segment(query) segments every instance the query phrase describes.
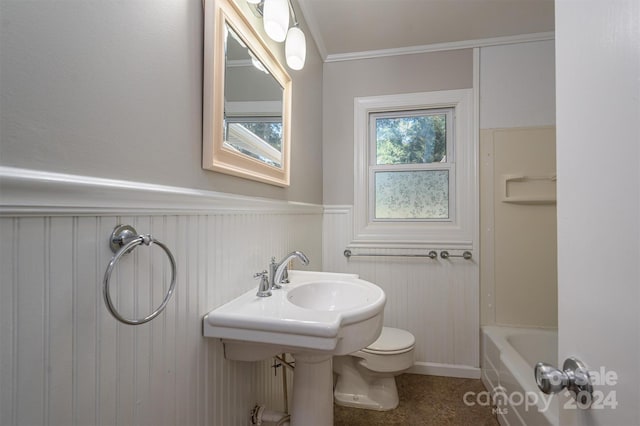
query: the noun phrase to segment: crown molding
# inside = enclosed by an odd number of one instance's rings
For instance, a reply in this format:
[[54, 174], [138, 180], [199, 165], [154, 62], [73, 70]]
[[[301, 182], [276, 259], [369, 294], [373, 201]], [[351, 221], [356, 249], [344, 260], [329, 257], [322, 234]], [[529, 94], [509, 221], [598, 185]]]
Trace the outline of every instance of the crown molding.
[[467, 40], [456, 42], [449, 42], [400, 48], [376, 50], [326, 55], [325, 59], [325, 63], [386, 57], [434, 52], [467, 49], [512, 44], [551, 40], [555, 40], [555, 32], [547, 32], [527, 34], [471, 40]]

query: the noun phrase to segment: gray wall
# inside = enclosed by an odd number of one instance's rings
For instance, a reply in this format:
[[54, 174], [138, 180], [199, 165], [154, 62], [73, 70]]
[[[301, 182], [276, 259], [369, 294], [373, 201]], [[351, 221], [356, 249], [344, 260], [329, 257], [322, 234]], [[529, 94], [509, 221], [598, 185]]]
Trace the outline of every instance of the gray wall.
[[480, 53], [480, 129], [546, 126], [555, 125], [555, 40], [542, 41], [495, 46], [482, 48]]
[[324, 169], [323, 200], [325, 204], [353, 204], [353, 180], [354, 166], [353, 149], [354, 97], [471, 88], [473, 81], [473, 59], [472, 50], [441, 52], [339, 62], [325, 63], [324, 68], [323, 101], [323, 165]]
[[28, 1], [0, 0], [2, 23], [0, 27], [0, 165], [144, 182], [315, 203], [322, 203], [321, 136], [321, 106], [322, 63], [313, 43], [309, 40], [307, 64], [303, 71], [290, 71], [294, 84], [293, 102], [294, 122], [292, 133], [292, 184], [287, 190], [202, 169], [202, 94], [203, 8], [200, 0], [100, 0]]

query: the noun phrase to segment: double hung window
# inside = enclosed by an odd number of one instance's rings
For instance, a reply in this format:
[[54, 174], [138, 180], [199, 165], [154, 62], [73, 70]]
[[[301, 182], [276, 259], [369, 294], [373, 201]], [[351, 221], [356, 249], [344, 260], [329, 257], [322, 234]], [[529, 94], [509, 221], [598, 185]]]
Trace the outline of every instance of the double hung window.
[[451, 221], [455, 213], [454, 197], [451, 197], [455, 189], [454, 152], [454, 136], [453, 131], [454, 111], [452, 107], [443, 109], [426, 109], [411, 111], [398, 111], [369, 113], [369, 141], [370, 161], [369, 190], [371, 194], [369, 210], [371, 221]]
[[473, 128], [472, 90], [451, 90], [447, 91], [355, 98], [354, 108], [355, 128], [354, 137], [355, 172], [354, 183], [354, 235], [350, 246], [385, 248], [470, 247], [473, 239], [477, 207], [476, 187], [477, 173]]

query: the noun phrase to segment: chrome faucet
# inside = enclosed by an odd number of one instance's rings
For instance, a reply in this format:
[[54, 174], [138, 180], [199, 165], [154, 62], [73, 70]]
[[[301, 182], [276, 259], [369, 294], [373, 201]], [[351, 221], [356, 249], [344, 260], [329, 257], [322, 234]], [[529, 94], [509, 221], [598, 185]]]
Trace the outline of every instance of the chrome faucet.
[[286, 256], [278, 263], [275, 262], [275, 258], [271, 258], [270, 269], [270, 281], [271, 289], [277, 289], [281, 288], [280, 282], [281, 284], [287, 270], [287, 266], [290, 260], [294, 258], [298, 258], [304, 265], [308, 265], [309, 261], [308, 257], [301, 251], [293, 251]]

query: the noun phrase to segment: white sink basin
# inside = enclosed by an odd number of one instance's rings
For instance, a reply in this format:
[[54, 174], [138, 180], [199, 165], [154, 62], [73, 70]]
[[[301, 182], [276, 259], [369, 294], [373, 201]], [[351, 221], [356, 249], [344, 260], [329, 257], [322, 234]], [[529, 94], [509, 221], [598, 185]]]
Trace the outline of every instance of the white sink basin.
[[342, 355], [356, 351], [372, 343], [379, 335], [382, 325], [382, 318], [386, 297], [382, 289], [372, 283], [359, 279], [357, 275], [299, 271], [289, 271], [290, 284], [283, 284], [282, 289], [273, 290], [271, 297], [256, 297], [257, 286], [235, 299], [209, 312], [204, 318], [204, 336], [224, 339], [226, 356], [231, 359], [247, 361], [262, 360], [283, 352], [298, 353], [317, 352], [334, 355]]
[[364, 285], [358, 282], [341, 280], [337, 281], [324, 280], [302, 284], [288, 291], [287, 297], [290, 302], [302, 308], [323, 311], [346, 311], [371, 305], [378, 298], [380, 293], [379, 288], [374, 288], [368, 283]]

